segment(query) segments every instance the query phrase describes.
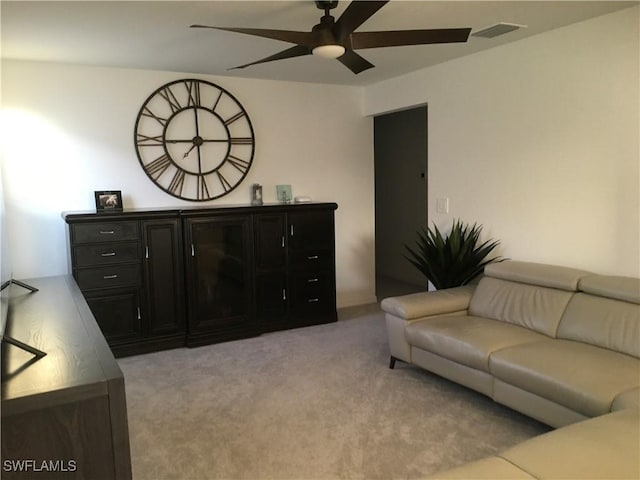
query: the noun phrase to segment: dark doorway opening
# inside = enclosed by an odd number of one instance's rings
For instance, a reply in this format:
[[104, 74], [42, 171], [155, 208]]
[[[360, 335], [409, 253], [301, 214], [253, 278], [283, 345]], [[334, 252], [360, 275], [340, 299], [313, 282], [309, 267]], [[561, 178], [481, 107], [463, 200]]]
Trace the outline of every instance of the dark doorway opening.
[[427, 289], [426, 281], [420, 272], [404, 258], [405, 244], [414, 245], [417, 231], [428, 224], [427, 211], [427, 105], [378, 116], [374, 118], [375, 196], [375, 250], [376, 272], [376, 295], [379, 300], [388, 297], [423, 291]]

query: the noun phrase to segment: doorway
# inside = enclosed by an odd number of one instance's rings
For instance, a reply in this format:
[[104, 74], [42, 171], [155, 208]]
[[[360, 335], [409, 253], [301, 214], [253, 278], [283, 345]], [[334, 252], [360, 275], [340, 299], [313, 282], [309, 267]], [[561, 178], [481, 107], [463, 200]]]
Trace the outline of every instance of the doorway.
[[375, 210], [375, 241], [376, 295], [378, 299], [426, 290], [426, 279], [409, 261], [404, 258], [405, 244], [413, 246], [415, 242], [416, 232], [428, 224], [427, 211], [427, 124], [428, 116], [427, 105], [374, 117]]

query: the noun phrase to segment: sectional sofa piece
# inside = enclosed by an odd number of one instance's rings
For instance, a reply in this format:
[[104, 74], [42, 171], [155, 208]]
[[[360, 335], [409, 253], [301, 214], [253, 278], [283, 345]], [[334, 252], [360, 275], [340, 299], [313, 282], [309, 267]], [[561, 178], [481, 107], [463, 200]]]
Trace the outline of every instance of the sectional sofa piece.
[[[640, 279], [597, 275], [584, 271], [565, 267], [513, 261], [505, 261], [487, 266], [483, 278], [475, 285], [385, 299], [382, 303], [388, 332], [392, 368], [398, 360], [416, 365], [480, 392], [503, 404], [554, 427], [562, 427], [605, 414], [597, 421], [613, 427], [621, 422], [620, 417], [633, 424], [624, 432], [638, 432], [640, 404]], [[628, 458], [627, 467], [640, 479], [640, 435], [636, 435], [635, 454]], [[549, 434], [558, 440], [572, 435], [558, 430]], [[487, 462], [496, 467], [506, 461], [511, 467], [517, 465], [502, 458]], [[544, 435], [531, 441], [545, 442]], [[575, 425], [573, 429], [593, 428]], [[625, 411], [617, 416], [607, 413]]]

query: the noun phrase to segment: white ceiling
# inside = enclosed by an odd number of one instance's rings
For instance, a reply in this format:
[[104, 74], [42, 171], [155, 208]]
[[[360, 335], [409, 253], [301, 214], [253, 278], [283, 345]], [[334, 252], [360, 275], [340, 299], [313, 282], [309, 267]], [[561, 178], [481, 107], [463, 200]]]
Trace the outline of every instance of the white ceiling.
[[[638, 1], [415, 1], [393, 0], [362, 25], [358, 31], [469, 27], [476, 31], [499, 22], [522, 24], [529, 27], [492, 39], [471, 37], [466, 44], [432, 45], [366, 49], [358, 52], [377, 67], [355, 75], [337, 61], [307, 56], [258, 65], [241, 70], [227, 70], [232, 67], [260, 59], [290, 47], [288, 43], [229, 32], [188, 28], [192, 23], [229, 27], [246, 27], [309, 31], [319, 20], [323, 12], [311, 1], [96, 1], [9, 1], [0, 2], [2, 58], [58, 62], [115, 67], [134, 68], [269, 79], [351, 85], [367, 85], [446, 61], [620, 9], [638, 5]], [[332, 14], [337, 19], [350, 2], [342, 0]]]

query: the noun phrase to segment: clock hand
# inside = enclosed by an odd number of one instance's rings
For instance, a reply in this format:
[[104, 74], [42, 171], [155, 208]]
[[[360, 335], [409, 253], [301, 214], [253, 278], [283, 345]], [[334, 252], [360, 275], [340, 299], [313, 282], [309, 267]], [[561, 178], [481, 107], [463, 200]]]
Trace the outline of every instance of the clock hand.
[[187, 157], [192, 150], [196, 147], [196, 143], [193, 143], [192, 147], [183, 155], [183, 159]]

